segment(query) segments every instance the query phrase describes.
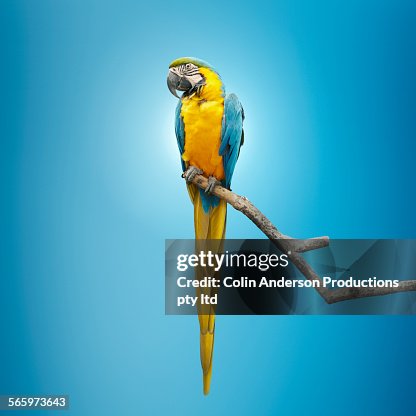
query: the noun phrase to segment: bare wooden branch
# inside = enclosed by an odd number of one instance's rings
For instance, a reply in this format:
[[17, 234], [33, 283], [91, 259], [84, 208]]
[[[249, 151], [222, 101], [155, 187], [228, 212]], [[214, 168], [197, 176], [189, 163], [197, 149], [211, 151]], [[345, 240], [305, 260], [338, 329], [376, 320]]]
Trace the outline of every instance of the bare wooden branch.
[[[246, 197], [238, 195], [235, 193], [221, 186], [216, 186], [214, 189], [213, 194], [224, 200], [229, 204], [249, 218], [270, 240], [282, 240], [277, 244], [281, 245], [280, 249], [285, 248], [281, 251], [304, 252], [328, 246], [329, 242], [329, 237], [325, 236], [321, 237], [311, 238], [307, 240], [295, 240], [288, 236], [281, 233], [262, 212], [251, 203]], [[207, 178], [201, 175], [196, 175], [192, 182], [204, 190], [208, 184]]]
[[[353, 288], [329, 289], [323, 286], [322, 280], [300, 254], [300, 253], [325, 247], [329, 245], [329, 237], [325, 236], [301, 240], [297, 240], [282, 233], [274, 226], [268, 218], [245, 197], [237, 194], [221, 186], [216, 186], [213, 191], [214, 195], [224, 200], [251, 220], [272, 242], [277, 248], [288, 255], [291, 261], [303, 275], [307, 280], [319, 282], [319, 286], [314, 288], [329, 305], [337, 302], [361, 298], [385, 295], [403, 292], [416, 291], [416, 280], [400, 281], [398, 287]], [[208, 179], [201, 175], [196, 175], [192, 182], [204, 190], [208, 186]]]

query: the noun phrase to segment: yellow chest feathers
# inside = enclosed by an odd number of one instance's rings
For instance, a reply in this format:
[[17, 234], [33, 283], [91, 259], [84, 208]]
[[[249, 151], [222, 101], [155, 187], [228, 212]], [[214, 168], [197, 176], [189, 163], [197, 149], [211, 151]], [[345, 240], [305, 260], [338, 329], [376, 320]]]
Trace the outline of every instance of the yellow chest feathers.
[[185, 148], [182, 157], [186, 164], [195, 166], [203, 170], [205, 176], [214, 176], [220, 180], [224, 179], [224, 172], [223, 168], [222, 157], [218, 154], [220, 145], [222, 122], [224, 107], [224, 101], [221, 81], [216, 73], [206, 68], [200, 68], [200, 71], [206, 79], [206, 84], [199, 96], [195, 95], [182, 98], [182, 104], [181, 115], [183, 119], [185, 132]]

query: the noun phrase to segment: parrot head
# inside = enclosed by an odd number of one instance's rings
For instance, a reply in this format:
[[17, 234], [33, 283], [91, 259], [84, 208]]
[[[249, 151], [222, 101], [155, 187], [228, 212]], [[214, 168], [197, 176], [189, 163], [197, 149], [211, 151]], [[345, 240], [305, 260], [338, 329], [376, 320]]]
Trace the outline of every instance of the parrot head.
[[177, 91], [182, 91], [187, 95], [198, 90], [198, 88], [203, 86], [206, 82], [205, 76], [201, 73], [200, 68], [208, 68], [212, 70], [214, 69], [208, 63], [196, 58], [185, 57], [174, 60], [170, 65], [168, 75], [167, 84], [170, 91], [175, 97], [180, 98], [177, 94]]

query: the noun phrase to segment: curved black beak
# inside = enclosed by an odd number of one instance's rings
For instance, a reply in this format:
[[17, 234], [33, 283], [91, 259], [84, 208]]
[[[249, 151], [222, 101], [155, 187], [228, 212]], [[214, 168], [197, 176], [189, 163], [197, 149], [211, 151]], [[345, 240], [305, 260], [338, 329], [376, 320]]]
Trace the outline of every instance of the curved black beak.
[[186, 77], [181, 77], [175, 73], [171, 71], [169, 71], [167, 80], [167, 84], [170, 91], [175, 97], [180, 98], [177, 94], [176, 90], [182, 91], [186, 91], [191, 90], [192, 86], [191, 82], [186, 79]]
[[178, 75], [171, 71], [169, 71], [167, 81], [167, 85], [169, 90], [175, 97], [180, 98], [177, 93], [176, 91], [178, 88], [181, 81], [181, 79]]

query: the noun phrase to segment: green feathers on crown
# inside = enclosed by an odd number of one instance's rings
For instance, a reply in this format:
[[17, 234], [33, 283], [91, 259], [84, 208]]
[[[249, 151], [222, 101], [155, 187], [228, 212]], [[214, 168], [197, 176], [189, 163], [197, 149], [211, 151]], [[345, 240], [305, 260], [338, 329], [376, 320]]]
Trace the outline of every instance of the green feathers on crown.
[[204, 61], [197, 58], [191, 57], [183, 57], [175, 60], [169, 65], [169, 68], [175, 67], [182, 64], [191, 63], [199, 67], [209, 68], [210, 69], [215, 71], [215, 69], [208, 63]]

